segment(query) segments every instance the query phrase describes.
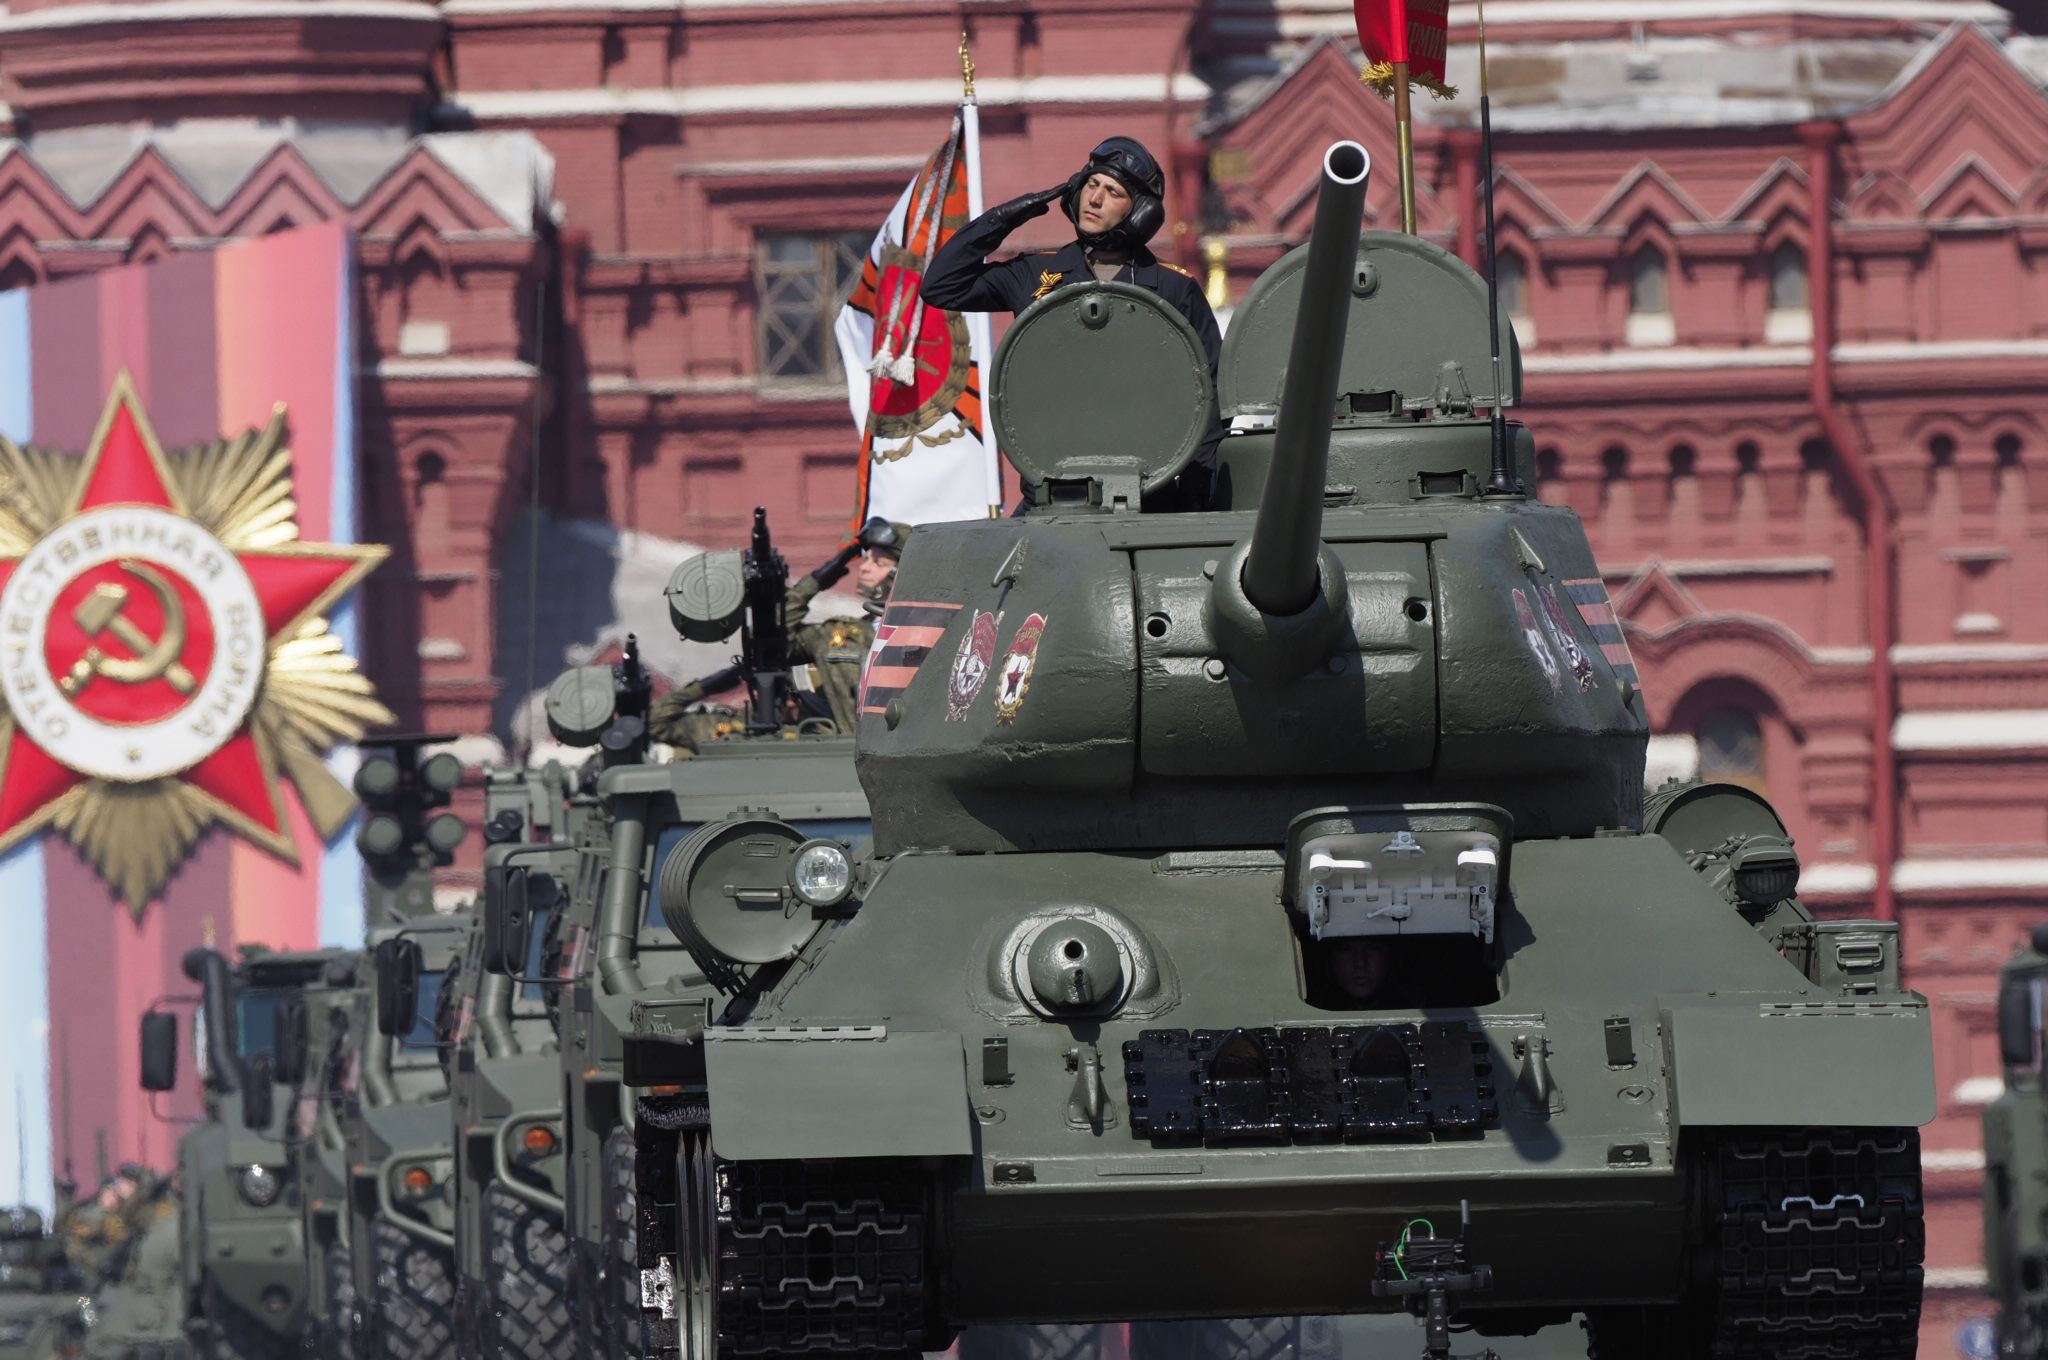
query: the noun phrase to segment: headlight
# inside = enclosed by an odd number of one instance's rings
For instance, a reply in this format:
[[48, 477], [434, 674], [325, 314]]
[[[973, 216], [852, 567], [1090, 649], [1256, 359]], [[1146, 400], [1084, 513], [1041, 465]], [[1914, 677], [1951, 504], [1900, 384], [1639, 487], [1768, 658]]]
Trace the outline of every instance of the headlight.
[[283, 1183], [281, 1176], [266, 1166], [252, 1164], [240, 1168], [237, 1173], [237, 1188], [244, 1200], [253, 1207], [266, 1208], [276, 1203], [282, 1193]]
[[791, 887], [802, 901], [815, 908], [829, 908], [845, 900], [852, 886], [852, 864], [846, 850], [834, 841], [814, 840], [799, 847], [793, 859], [790, 875]]
[[439, 1168], [431, 1169], [422, 1165], [411, 1165], [395, 1176], [396, 1188], [400, 1194], [409, 1199], [421, 1199], [435, 1192], [442, 1180], [442, 1175], [438, 1174]]

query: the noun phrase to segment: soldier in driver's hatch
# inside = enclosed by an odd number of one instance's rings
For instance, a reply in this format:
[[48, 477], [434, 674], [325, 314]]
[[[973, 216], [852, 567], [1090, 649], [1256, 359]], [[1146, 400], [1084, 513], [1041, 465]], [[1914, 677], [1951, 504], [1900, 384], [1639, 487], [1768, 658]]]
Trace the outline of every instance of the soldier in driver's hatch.
[[[790, 585], [782, 609], [790, 638], [790, 661], [812, 666], [812, 695], [820, 698], [838, 730], [850, 734], [857, 716], [860, 673], [873, 637], [873, 626], [893, 587], [898, 561], [911, 526], [874, 519], [862, 531], [863, 550], [853, 561], [850, 573], [863, 602], [861, 617], [830, 617], [806, 623], [807, 606], [828, 584], [813, 571]], [[652, 738], [685, 750], [745, 730], [744, 716], [733, 710], [690, 710], [708, 696], [704, 684], [690, 681], [655, 701], [649, 718]]]
[[[921, 298], [938, 308], [961, 311], [1021, 311], [1062, 285], [1090, 281], [1132, 283], [1156, 293], [1187, 319], [1206, 351], [1213, 380], [1221, 348], [1221, 333], [1201, 287], [1183, 268], [1158, 260], [1145, 245], [1164, 222], [1163, 173], [1153, 156], [1135, 139], [1118, 136], [1104, 141], [1091, 152], [1086, 164], [1060, 184], [1004, 202], [967, 224], [937, 251], [924, 276]], [[1058, 250], [1031, 252], [994, 264], [984, 260], [1020, 225], [1045, 213], [1056, 200], [1076, 228], [1076, 240]], [[1179, 480], [1183, 498], [1197, 508], [1206, 503], [1213, 476], [1215, 449], [1224, 432], [1219, 420]]]

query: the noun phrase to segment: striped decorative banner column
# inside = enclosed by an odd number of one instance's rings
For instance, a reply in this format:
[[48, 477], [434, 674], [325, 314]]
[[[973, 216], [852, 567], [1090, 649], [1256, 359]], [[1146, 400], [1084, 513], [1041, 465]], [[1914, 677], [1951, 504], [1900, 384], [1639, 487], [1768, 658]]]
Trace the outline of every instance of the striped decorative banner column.
[[[352, 243], [345, 225], [290, 232], [0, 295], [0, 434], [18, 444], [78, 455], [89, 447], [119, 376], [125, 372], [162, 448], [172, 453], [267, 425], [279, 403], [286, 407], [299, 537], [310, 543], [357, 543]], [[112, 1160], [172, 1165], [179, 1128], [156, 1117], [138, 1083], [137, 1020], [158, 996], [191, 992], [178, 966], [183, 952], [210, 937], [224, 951], [244, 942], [294, 949], [363, 938], [360, 866], [347, 828], [324, 842], [289, 783], [284, 785], [284, 831], [297, 852], [296, 865], [216, 824], [206, 831], [156, 897], [136, 912], [62, 834], [47, 828], [0, 857], [0, 903], [11, 948], [0, 952], [0, 1030], [21, 1037], [0, 1056], [0, 1095], [18, 1092], [26, 1164], [15, 1167], [14, 1138], [0, 1139], [0, 1191], [23, 1177], [33, 1202], [48, 1204], [52, 1172], [66, 1164], [58, 1128], [65, 1085], [56, 1064], [69, 1063], [70, 1156], [82, 1180], [93, 1173], [96, 1131], [104, 1130]], [[346, 601], [326, 613], [346, 652], [356, 651], [353, 608]], [[196, 1082], [186, 1080], [162, 1112], [193, 1113]]]

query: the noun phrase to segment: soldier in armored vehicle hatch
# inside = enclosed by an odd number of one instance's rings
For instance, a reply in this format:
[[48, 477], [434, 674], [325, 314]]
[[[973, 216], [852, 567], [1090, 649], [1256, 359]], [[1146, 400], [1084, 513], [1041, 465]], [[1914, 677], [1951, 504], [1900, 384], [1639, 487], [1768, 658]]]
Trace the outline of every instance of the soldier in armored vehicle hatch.
[[[1164, 223], [1164, 177], [1156, 159], [1135, 139], [1116, 135], [1096, 146], [1085, 164], [1063, 183], [1001, 203], [967, 225], [937, 251], [923, 279], [922, 298], [932, 306], [963, 311], [1023, 311], [1065, 284], [1090, 282], [1131, 284], [1156, 294], [1185, 318], [1201, 342], [1213, 381], [1222, 349], [1221, 332], [1201, 286], [1183, 268], [1157, 259], [1146, 244]], [[1077, 239], [1058, 250], [1029, 252], [995, 264], [984, 260], [1019, 226], [1044, 214], [1055, 201], [1074, 225]], [[1215, 450], [1223, 435], [1221, 420], [1212, 420], [1212, 431], [1176, 484], [1188, 509], [1205, 506], [1213, 478]]]
[[[781, 588], [780, 618], [785, 662], [791, 670], [808, 663], [812, 688], [787, 694], [805, 717], [828, 717], [842, 734], [851, 734], [857, 714], [860, 673], [874, 636], [873, 620], [887, 603], [901, 551], [911, 531], [910, 526], [875, 517], [830, 559], [786, 588], [775, 575], [781, 557], [758, 547], [766, 524], [762, 519], [755, 549], [741, 560], [740, 578], [770, 595]], [[758, 687], [763, 670], [772, 670], [776, 645], [748, 633], [742, 655], [733, 665], [674, 689], [653, 703], [648, 726], [652, 739], [692, 751], [702, 742], [747, 732], [748, 716], [731, 710], [697, 708], [705, 699], [749, 680]], [[811, 601], [850, 572], [864, 603], [861, 617], [804, 620]]]

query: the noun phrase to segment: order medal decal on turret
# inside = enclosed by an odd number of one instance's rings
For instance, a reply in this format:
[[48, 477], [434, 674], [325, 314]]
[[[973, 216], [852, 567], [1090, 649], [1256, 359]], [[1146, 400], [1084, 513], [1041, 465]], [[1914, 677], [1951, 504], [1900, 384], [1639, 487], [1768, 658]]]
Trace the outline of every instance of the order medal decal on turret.
[[53, 823], [138, 912], [157, 893], [199, 837], [217, 821], [294, 864], [297, 858], [280, 784], [289, 778], [322, 838], [334, 835], [354, 812], [355, 801], [321, 762], [325, 750], [393, 719], [327, 628], [325, 613], [386, 555], [383, 547], [300, 543], [281, 406], [267, 428], [174, 456], [163, 453], [126, 374], [120, 376], [84, 458], [0, 442], [0, 694], [0, 850]]
[[996, 694], [996, 711], [999, 724], [1008, 725], [1016, 718], [1026, 698], [1035, 666], [1036, 654], [1047, 620], [1045, 616], [1034, 612], [1028, 616], [1018, 628], [1002, 666]]
[[1529, 600], [1522, 589], [1516, 587], [1512, 592], [1515, 613], [1528, 645], [1554, 690], [1561, 690], [1561, 673], [1558, 661], [1537, 620]]
[[1558, 596], [1556, 584], [1535, 585], [1531, 582], [1552, 641], [1563, 656], [1581, 692], [1590, 692], [1597, 687], [1590, 660], [1571, 629]]
[[950, 672], [946, 720], [956, 722], [964, 720], [993, 668], [1002, 612], [976, 611], [968, 629], [964, 632]]

